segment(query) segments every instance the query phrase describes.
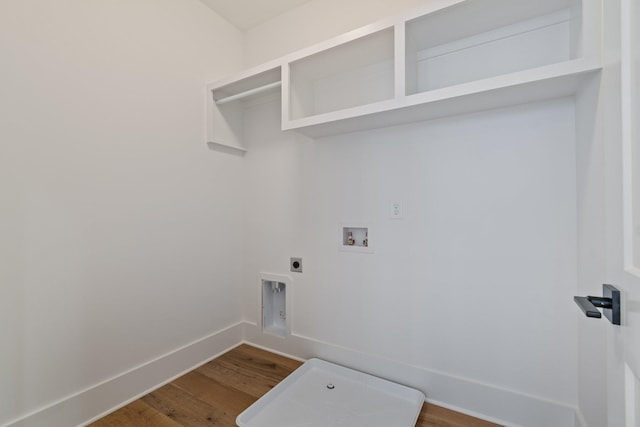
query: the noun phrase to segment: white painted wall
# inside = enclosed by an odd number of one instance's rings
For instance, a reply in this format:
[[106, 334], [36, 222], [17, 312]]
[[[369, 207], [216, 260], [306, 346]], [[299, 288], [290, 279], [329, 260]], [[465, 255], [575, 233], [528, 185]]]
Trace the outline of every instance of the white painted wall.
[[439, 0], [396, 0], [392, 1], [376, 0], [312, 0], [277, 17], [252, 28], [245, 32], [245, 63], [247, 67], [259, 64], [320, 42], [405, 10]]
[[[572, 296], [576, 294], [578, 267], [588, 265], [589, 257], [575, 248], [579, 238], [598, 243], [598, 233], [578, 234], [596, 218], [580, 216], [575, 207], [598, 202], [597, 194], [579, 195], [583, 178], [599, 175], [575, 160], [589, 159], [589, 149], [579, 145], [587, 131], [574, 128], [574, 102], [561, 100], [314, 141], [294, 133], [279, 132], [280, 106], [273, 98], [248, 110], [245, 142], [249, 149], [245, 159], [205, 149], [203, 84], [236, 70], [241, 62], [242, 35], [195, 0], [79, 1], [56, 2], [10, 0], [0, 3], [0, 56], [7, 65], [0, 66], [0, 236], [2, 298], [0, 302], [0, 425], [245, 319], [249, 322], [246, 335], [251, 341], [303, 356], [326, 356], [425, 389], [429, 398], [482, 415], [522, 425], [571, 425], [578, 400], [578, 373], [598, 364], [600, 354], [577, 365], [578, 329]], [[426, 1], [400, 2], [314, 0], [245, 34], [245, 64], [257, 64]], [[259, 324], [258, 272], [287, 273], [289, 256], [304, 257], [304, 273], [293, 276], [292, 336], [284, 340], [261, 335], [252, 324]], [[373, 228], [375, 254], [351, 254], [337, 251], [339, 222], [368, 222]], [[388, 219], [389, 201], [403, 201], [404, 220]], [[596, 402], [598, 397], [581, 394], [581, 403]], [[595, 264], [592, 272], [580, 270], [581, 277], [599, 274]], [[584, 415], [597, 421], [600, 412]]]
[[[293, 274], [292, 330], [295, 336], [362, 353], [363, 360], [372, 357], [398, 362], [408, 369], [429, 370], [553, 401], [560, 406], [576, 406], [577, 325], [572, 299], [576, 285], [576, 219], [574, 111], [571, 99], [324, 139], [315, 142], [294, 134], [278, 133], [278, 105], [264, 104], [251, 108], [247, 123], [248, 151], [247, 237], [246, 318], [258, 324], [259, 304], [256, 279], [260, 271], [286, 272], [290, 255], [303, 257], [304, 274]], [[339, 222], [370, 223], [375, 254], [352, 254], [338, 251]], [[280, 341], [264, 341], [259, 337], [257, 342], [285, 351], [309, 351], [303, 344], [295, 349]], [[404, 219], [388, 219], [390, 201], [403, 201]], [[445, 393], [427, 383], [418, 384], [435, 400]], [[490, 413], [486, 404], [484, 415], [499, 417], [499, 412]]]
[[[275, 101], [253, 106], [246, 118], [247, 170], [247, 268], [245, 274], [245, 317], [251, 323], [259, 324], [259, 297], [256, 284], [259, 272], [286, 273], [290, 256], [303, 256], [304, 274], [288, 273], [293, 277], [292, 337], [284, 341], [249, 331], [250, 341], [301, 356], [322, 353], [348, 364], [359, 357], [359, 366], [389, 377], [404, 378], [423, 389], [429, 398], [513, 425], [573, 425], [578, 399], [578, 317], [572, 297], [577, 294], [578, 254], [576, 131], [582, 138], [588, 130], [576, 129], [574, 101], [567, 99], [313, 141], [297, 134], [279, 132], [279, 104]], [[325, 2], [313, 1], [246, 33], [246, 64], [254, 64], [298, 48], [297, 43], [312, 43], [363, 24], [360, 15], [347, 10], [337, 15]], [[338, 252], [339, 222], [370, 223], [375, 253], [371, 255]], [[403, 6], [379, 1], [357, 10], [385, 14], [400, 12]], [[403, 201], [404, 220], [388, 219], [390, 201]], [[505, 390], [522, 399], [522, 407], [499, 398]], [[309, 40], [302, 33], [302, 26], [309, 29]], [[581, 147], [580, 156], [587, 156], [587, 148]], [[582, 217], [581, 227], [592, 219]]]
[[70, 0], [54, 2], [35, 0], [8, 0], [0, 2], [0, 335], [0, 424], [8, 422], [239, 321], [241, 309], [237, 287], [242, 266], [238, 264], [240, 216], [239, 182], [242, 172], [242, 159], [217, 156], [204, 145], [204, 84], [240, 68], [242, 35], [197, 0]]

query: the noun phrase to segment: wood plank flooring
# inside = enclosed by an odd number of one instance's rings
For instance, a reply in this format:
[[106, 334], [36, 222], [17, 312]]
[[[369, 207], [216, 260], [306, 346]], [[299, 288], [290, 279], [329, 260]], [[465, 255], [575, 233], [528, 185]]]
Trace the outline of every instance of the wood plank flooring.
[[[240, 413], [302, 364], [301, 363], [248, 345], [242, 345], [101, 419], [90, 426], [97, 427], [236, 427], [235, 420]], [[499, 427], [497, 425], [433, 405], [425, 403], [415, 427]]]

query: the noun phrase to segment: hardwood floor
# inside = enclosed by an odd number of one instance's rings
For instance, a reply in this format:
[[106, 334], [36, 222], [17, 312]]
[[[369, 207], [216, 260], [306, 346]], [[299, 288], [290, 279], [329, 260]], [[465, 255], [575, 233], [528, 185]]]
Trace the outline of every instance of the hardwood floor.
[[[297, 368], [302, 363], [247, 345], [242, 345], [101, 419], [90, 425], [94, 427], [230, 427], [236, 427], [235, 419], [241, 412]], [[415, 427], [499, 427], [497, 425], [433, 405], [425, 403]]]

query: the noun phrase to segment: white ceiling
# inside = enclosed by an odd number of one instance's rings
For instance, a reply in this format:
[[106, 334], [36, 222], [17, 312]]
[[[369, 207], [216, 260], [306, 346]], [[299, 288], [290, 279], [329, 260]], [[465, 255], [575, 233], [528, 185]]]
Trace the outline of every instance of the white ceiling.
[[242, 30], [246, 30], [298, 6], [310, 0], [200, 0], [205, 4], [237, 27]]

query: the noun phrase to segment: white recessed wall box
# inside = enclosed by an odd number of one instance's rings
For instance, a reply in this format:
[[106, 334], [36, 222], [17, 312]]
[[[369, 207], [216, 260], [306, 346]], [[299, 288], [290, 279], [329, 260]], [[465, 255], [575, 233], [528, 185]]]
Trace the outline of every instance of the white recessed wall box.
[[371, 228], [368, 224], [355, 222], [340, 223], [338, 229], [338, 249], [345, 252], [368, 253], [373, 253], [373, 243], [371, 233]]
[[284, 338], [291, 333], [291, 324], [292, 280], [289, 276], [264, 273], [259, 274], [260, 309], [261, 329], [264, 332]]

